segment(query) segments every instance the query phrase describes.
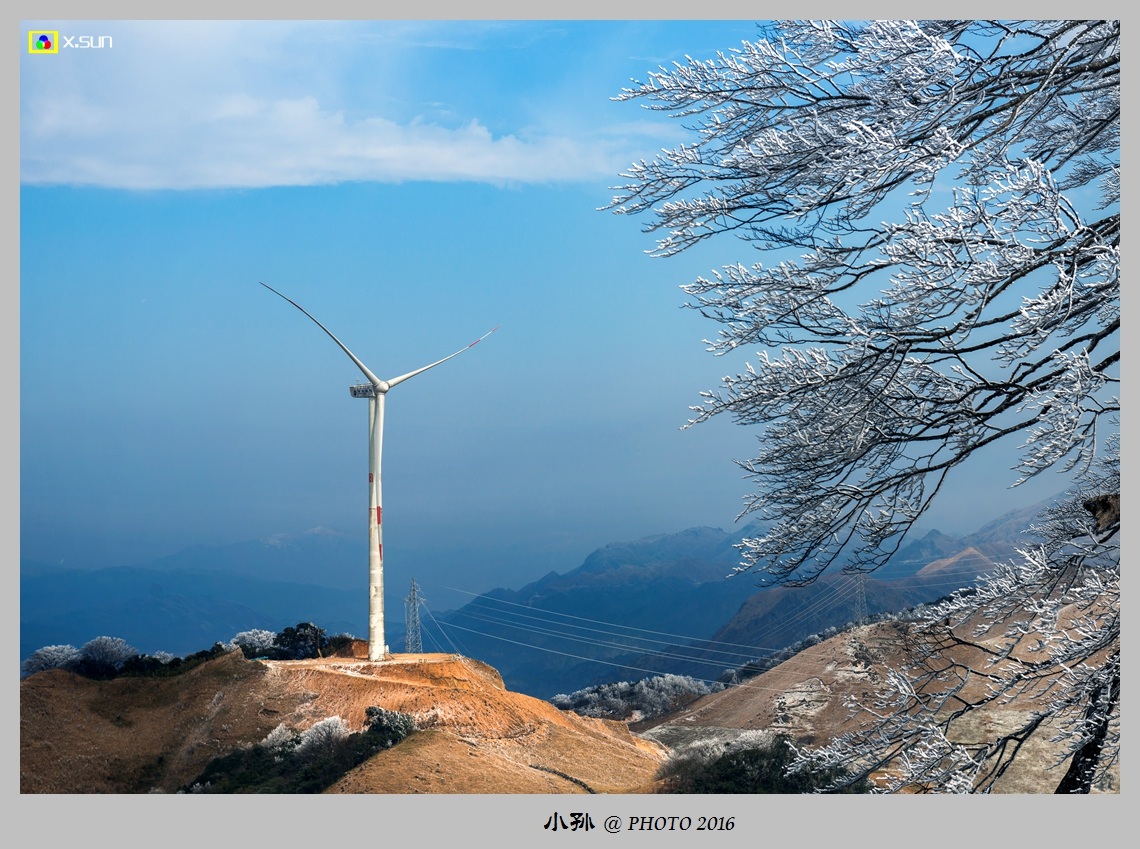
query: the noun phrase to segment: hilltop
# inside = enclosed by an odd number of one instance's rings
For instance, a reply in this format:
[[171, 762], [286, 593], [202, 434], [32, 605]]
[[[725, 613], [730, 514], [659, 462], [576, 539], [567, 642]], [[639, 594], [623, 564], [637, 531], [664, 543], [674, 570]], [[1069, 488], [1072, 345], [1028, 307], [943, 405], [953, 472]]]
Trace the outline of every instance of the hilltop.
[[299, 661], [250, 661], [234, 650], [178, 676], [161, 678], [122, 677], [107, 681], [90, 680], [56, 668], [21, 681], [20, 788], [22, 793], [125, 793], [172, 792], [196, 779], [211, 759], [263, 740], [280, 722], [300, 731], [329, 716], [339, 716], [354, 730], [362, 728], [369, 705], [413, 715], [422, 730], [351, 771], [329, 793], [646, 793], [667, 753], [662, 745], [633, 736], [625, 724], [562, 712], [548, 703], [506, 690], [498, 671], [475, 660], [443, 654], [397, 655], [382, 662], [367, 662], [361, 642], [347, 656]]

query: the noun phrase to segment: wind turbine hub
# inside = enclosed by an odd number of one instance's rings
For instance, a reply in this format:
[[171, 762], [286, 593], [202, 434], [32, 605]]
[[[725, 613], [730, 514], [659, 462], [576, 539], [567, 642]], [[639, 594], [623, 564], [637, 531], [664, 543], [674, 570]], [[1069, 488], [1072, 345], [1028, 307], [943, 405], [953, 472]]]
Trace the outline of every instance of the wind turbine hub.
[[389, 387], [386, 382], [382, 382], [382, 385], [378, 386], [370, 383], [350, 386], [350, 393], [352, 397], [359, 398], [373, 398], [386, 393]]

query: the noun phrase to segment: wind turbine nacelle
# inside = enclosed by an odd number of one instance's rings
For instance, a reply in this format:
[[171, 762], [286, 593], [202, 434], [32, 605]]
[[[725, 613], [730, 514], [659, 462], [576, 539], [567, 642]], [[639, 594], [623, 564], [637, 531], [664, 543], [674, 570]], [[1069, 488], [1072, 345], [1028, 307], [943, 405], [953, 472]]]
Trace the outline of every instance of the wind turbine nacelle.
[[377, 391], [375, 386], [371, 384], [362, 384], [350, 386], [350, 396], [357, 398], [373, 398], [377, 396]]

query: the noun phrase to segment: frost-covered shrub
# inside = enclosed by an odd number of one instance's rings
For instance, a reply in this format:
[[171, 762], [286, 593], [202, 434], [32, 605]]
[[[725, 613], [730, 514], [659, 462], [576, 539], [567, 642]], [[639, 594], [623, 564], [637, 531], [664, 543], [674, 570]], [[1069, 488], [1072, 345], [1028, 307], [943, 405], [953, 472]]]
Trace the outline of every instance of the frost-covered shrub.
[[96, 663], [105, 663], [118, 668], [129, 658], [139, 654], [138, 650], [119, 637], [99, 636], [85, 643], [79, 650], [82, 657]]
[[[744, 735], [733, 741], [715, 740], [702, 741], [676, 750], [657, 775], [663, 782], [664, 792], [694, 794], [702, 793], [715, 794], [743, 793], [791, 794], [827, 791], [832, 783], [846, 777], [844, 770], [835, 768], [813, 772], [788, 772], [795, 753], [786, 735], [765, 735], [761, 737]], [[849, 793], [868, 793], [871, 788], [868, 782], [860, 781], [851, 784], [838, 792]]]
[[333, 716], [320, 721], [301, 733], [299, 742], [296, 749], [297, 754], [320, 754], [331, 750], [350, 733], [347, 725], [341, 717]]
[[156, 676], [173, 674], [177, 667], [172, 666], [172, 661], [176, 660], [175, 656], [167, 652], [158, 652], [151, 655], [134, 655], [126, 659], [118, 669], [118, 673], [123, 675], [144, 676]]
[[291, 751], [299, 744], [301, 737], [282, 722], [272, 730], [261, 743], [260, 745], [270, 751], [279, 754]]
[[79, 650], [79, 657], [74, 665], [74, 670], [84, 676], [94, 678], [114, 678], [128, 660], [139, 655], [139, 651], [119, 637], [99, 636], [85, 643]]
[[344, 632], [327, 638], [325, 646], [326, 654], [333, 655], [345, 648], [350, 647], [357, 638], [350, 634]]
[[408, 714], [375, 706], [366, 707], [366, 718], [365, 729], [367, 734], [382, 738], [385, 745], [389, 747], [399, 742], [416, 730], [415, 718]]
[[276, 633], [263, 629], [252, 629], [237, 633], [230, 641], [230, 645], [241, 649], [245, 657], [250, 658], [266, 655], [275, 643]]
[[723, 685], [718, 683], [711, 684], [688, 676], [667, 674], [643, 679], [637, 682], [618, 682], [581, 689], [569, 695], [559, 694], [550, 701], [559, 709], [572, 710], [581, 715], [601, 718], [620, 719], [647, 719], [662, 715], [695, 698], [723, 689]]
[[310, 622], [302, 622], [293, 627], [287, 627], [275, 635], [273, 650], [269, 656], [279, 659], [304, 659], [320, 657], [322, 648], [326, 647], [328, 643], [324, 630]]
[[80, 650], [71, 645], [49, 645], [38, 649], [21, 663], [21, 678], [25, 678], [38, 672], [58, 668], [71, 668], [77, 663], [80, 657]]
[[316, 723], [300, 734], [281, 723], [272, 730], [260, 744], [239, 748], [210, 762], [199, 776], [183, 787], [186, 792], [196, 792], [193, 787], [200, 784], [201, 792], [220, 793], [318, 793], [331, 786], [344, 775], [374, 755], [393, 745], [414, 729], [414, 720], [408, 715], [379, 708], [368, 708], [368, 715], [373, 724], [362, 733], [350, 733], [346, 724], [338, 715]]
[[79, 648], [69, 645], [50, 645], [37, 650], [21, 663], [21, 678], [49, 669], [64, 668], [89, 678], [108, 679], [123, 675], [151, 677], [174, 675], [233, 648], [221, 643], [215, 644], [214, 648], [182, 658], [164, 650], [145, 655], [119, 637], [100, 636], [89, 641]]

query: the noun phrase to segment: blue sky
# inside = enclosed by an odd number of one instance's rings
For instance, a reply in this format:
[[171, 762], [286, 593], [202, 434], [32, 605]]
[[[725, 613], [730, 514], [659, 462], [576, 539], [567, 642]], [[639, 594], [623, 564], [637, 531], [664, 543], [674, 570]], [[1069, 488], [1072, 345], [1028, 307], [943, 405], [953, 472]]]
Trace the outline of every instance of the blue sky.
[[[682, 307], [680, 286], [725, 264], [755, 260], [743, 244], [726, 237], [669, 260], [646, 256], [654, 241], [638, 221], [602, 211], [626, 166], [686, 137], [676, 121], [611, 99], [626, 84], [687, 55], [706, 59], [755, 35], [754, 21], [25, 22], [22, 29], [111, 38], [113, 47], [20, 58], [20, 509], [21, 556], [39, 561], [89, 567], [141, 562], [183, 549], [326, 528], [361, 536], [362, 570], [366, 554], [367, 405], [346, 390], [362, 378], [350, 361], [302, 314], [257, 284], [262, 280], [307, 308], [383, 378], [400, 374], [447, 355], [500, 324], [502, 329], [465, 355], [394, 389], [388, 397], [384, 452], [385, 558], [391, 596], [415, 576], [427, 593], [440, 584], [478, 593], [574, 568], [598, 545], [701, 525], [732, 527], [747, 487], [732, 459], [749, 457], [757, 434], [723, 420], [680, 431], [699, 393], [744, 365], [703, 351], [714, 325]], [[926, 525], [961, 532], [1064, 488], [1053, 476], [1011, 493], [1011, 459], [987, 457], [988, 474], [970, 473]]]

